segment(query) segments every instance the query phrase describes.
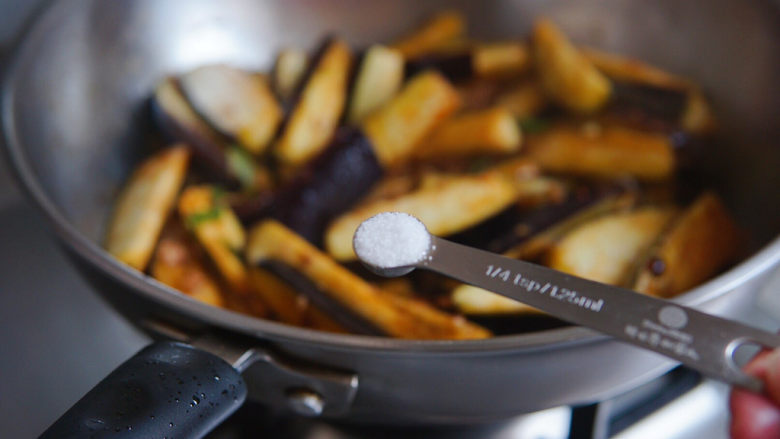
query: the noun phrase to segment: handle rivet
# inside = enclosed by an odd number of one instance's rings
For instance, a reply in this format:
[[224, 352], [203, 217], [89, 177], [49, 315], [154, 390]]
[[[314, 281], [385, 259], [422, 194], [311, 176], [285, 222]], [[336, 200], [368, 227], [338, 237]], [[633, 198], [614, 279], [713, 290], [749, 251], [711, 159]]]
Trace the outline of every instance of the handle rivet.
[[304, 389], [294, 389], [287, 392], [287, 402], [292, 411], [301, 416], [314, 417], [321, 415], [324, 409], [325, 403], [323, 397], [312, 390], [303, 388]]

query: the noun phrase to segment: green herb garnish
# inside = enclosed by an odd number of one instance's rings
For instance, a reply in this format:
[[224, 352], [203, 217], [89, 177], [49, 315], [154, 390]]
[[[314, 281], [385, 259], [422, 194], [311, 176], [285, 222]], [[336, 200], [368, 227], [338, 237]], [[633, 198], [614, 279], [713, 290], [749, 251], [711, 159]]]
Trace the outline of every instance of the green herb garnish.
[[186, 217], [185, 222], [188, 228], [193, 229], [202, 224], [206, 222], [212, 221], [218, 219], [221, 214], [221, 209], [217, 207], [213, 208], [205, 211], [194, 213]]
[[255, 184], [256, 172], [256, 165], [253, 157], [248, 152], [237, 146], [233, 145], [228, 148], [226, 152], [226, 160], [229, 174], [237, 178], [245, 189], [251, 188]]

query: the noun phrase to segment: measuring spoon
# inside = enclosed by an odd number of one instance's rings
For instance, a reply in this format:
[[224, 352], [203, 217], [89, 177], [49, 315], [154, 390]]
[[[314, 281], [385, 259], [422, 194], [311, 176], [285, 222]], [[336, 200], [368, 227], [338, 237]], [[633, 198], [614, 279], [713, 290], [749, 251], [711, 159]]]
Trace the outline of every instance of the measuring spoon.
[[366, 262], [357, 250], [358, 256], [366, 267], [377, 274], [387, 277], [401, 276], [417, 268], [427, 269], [522, 302], [568, 322], [590, 328], [637, 346], [664, 355], [713, 378], [757, 392], [763, 391], [763, 381], [745, 374], [735, 362], [734, 353], [742, 344], [757, 345], [769, 348], [780, 348], [780, 336], [729, 320], [713, 316], [673, 302], [637, 293], [633, 291], [584, 279], [531, 263], [506, 257], [455, 243], [429, 234], [423, 224], [414, 217], [402, 214], [415, 221], [431, 239], [426, 251], [414, 262], [392, 266], [380, 266]]

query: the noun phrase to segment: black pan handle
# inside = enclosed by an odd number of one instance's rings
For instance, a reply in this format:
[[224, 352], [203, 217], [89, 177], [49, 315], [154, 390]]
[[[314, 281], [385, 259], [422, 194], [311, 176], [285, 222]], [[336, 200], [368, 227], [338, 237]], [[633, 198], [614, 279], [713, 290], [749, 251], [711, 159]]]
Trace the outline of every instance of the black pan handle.
[[120, 438], [198, 438], [205, 435], [241, 406], [247, 396], [247, 388], [239, 372], [221, 358], [207, 352], [182, 343], [172, 342], [158, 342], [147, 347], [125, 362], [99, 383], [46, 431], [40, 438]]

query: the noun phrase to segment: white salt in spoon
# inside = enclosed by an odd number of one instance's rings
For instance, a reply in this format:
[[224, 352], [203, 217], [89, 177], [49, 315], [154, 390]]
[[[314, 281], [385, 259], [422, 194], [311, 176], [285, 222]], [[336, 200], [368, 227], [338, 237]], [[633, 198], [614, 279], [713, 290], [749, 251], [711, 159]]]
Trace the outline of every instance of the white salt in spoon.
[[383, 276], [394, 277], [406, 274], [417, 268], [425, 268], [525, 303], [566, 321], [591, 328], [642, 348], [654, 351], [680, 362], [708, 376], [758, 392], [763, 390], [762, 381], [743, 372], [734, 360], [734, 354], [741, 345], [756, 345], [768, 348], [780, 348], [780, 336], [729, 320], [712, 316], [679, 304], [569, 275], [552, 269], [461, 245], [430, 235], [423, 223], [411, 215], [387, 211], [363, 222], [354, 235], [353, 246], [361, 262], [372, 271]]

